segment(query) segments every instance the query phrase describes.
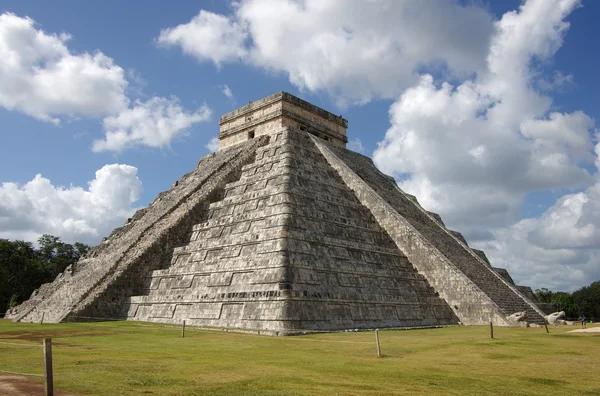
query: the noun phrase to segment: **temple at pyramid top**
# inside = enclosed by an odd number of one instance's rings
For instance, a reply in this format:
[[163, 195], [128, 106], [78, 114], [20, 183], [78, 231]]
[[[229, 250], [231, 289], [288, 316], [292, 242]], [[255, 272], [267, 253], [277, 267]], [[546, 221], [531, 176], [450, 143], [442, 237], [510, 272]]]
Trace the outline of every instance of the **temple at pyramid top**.
[[346, 147], [347, 139], [346, 132], [349, 122], [343, 118], [314, 105], [286, 92], [279, 92], [256, 101], [223, 115], [220, 119], [220, 129], [219, 136], [220, 144], [219, 149], [223, 149], [259, 136], [266, 135], [285, 127], [297, 128], [301, 131], [305, 131], [332, 143], [337, 146]]
[[370, 158], [346, 149], [346, 120], [282, 91], [223, 115], [220, 121], [220, 149], [201, 158], [197, 166], [115, 230], [83, 258], [50, 283], [44, 284], [20, 305], [9, 310], [5, 317], [22, 322], [53, 322], [116, 319], [192, 325], [286, 335], [315, 331], [457, 324], [514, 326], [524, 319], [541, 325], [545, 315], [530, 288], [516, 285], [506, 270], [492, 266], [483, 252], [471, 248], [460, 233], [447, 228], [439, 215], [425, 210], [413, 196], [401, 190], [393, 178], [380, 172]]

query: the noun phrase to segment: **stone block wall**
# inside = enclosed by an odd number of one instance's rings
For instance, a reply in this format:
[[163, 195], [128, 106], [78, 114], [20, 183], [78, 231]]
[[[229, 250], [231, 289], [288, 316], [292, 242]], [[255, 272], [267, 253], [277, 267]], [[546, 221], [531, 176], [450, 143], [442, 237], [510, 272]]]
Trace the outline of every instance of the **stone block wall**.
[[276, 334], [290, 334], [296, 331], [448, 324], [457, 322], [457, 318], [447, 305], [415, 270], [386, 233], [326, 161], [307, 134], [299, 129], [286, 129], [272, 136], [270, 144], [260, 149], [254, 162], [244, 167], [240, 180], [227, 185], [223, 199], [210, 205], [207, 221], [195, 226], [189, 244], [176, 250], [170, 268], [153, 272], [149, 294], [131, 297], [129, 319], [174, 323], [184, 320], [194, 325], [260, 330]]
[[302, 131], [307, 131], [344, 148], [348, 140], [346, 134], [347, 120], [315, 106], [286, 92], [280, 92], [249, 104], [224, 115], [220, 118], [220, 130], [219, 135], [220, 149], [226, 148], [257, 136], [273, 133], [282, 128], [289, 127], [298, 128]]
[[488, 323], [491, 315], [497, 323], [506, 325], [505, 317], [517, 311], [527, 311], [531, 321], [539, 322], [543, 320], [541, 310], [486, 265], [484, 261], [459, 239], [434, 219], [413, 200], [405, 194], [384, 175], [375, 168], [370, 159], [347, 150], [317, 142], [320, 148], [330, 162], [359, 197], [362, 203], [367, 206], [419, 271], [425, 275], [430, 283], [455, 311], [463, 323], [478, 324]]

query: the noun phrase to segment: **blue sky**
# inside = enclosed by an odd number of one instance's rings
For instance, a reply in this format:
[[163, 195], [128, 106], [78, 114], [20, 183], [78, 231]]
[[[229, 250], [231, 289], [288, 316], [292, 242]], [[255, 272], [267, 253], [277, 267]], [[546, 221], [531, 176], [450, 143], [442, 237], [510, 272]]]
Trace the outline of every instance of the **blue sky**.
[[209, 153], [208, 142], [217, 135], [219, 115], [278, 91], [287, 91], [348, 119], [351, 147], [373, 157], [380, 169], [395, 176], [404, 190], [416, 194], [425, 208], [439, 212], [450, 226], [463, 232], [473, 246], [484, 248], [495, 265], [508, 268], [520, 283], [570, 290], [599, 279], [600, 212], [596, 144], [600, 59], [598, 50], [600, 3], [588, 0], [488, 1], [375, 2], [345, 1], [242, 0], [237, 6], [227, 1], [59, 2], [4, 0], [0, 5], [0, 122], [3, 139], [0, 156], [0, 238], [35, 240], [42, 232], [94, 244], [195, 166], [199, 158]]

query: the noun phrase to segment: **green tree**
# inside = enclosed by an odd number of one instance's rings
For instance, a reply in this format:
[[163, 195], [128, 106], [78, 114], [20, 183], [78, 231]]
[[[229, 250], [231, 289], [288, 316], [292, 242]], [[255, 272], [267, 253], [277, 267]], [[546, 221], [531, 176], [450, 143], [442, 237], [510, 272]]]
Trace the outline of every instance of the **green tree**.
[[29, 242], [0, 239], [0, 313], [11, 307], [28, 299], [32, 292], [43, 284], [53, 280], [70, 265], [74, 265], [88, 250], [90, 246], [77, 242], [73, 245], [62, 242], [60, 238], [50, 235], [44, 235], [38, 239], [38, 245], [37, 249]]
[[541, 303], [552, 303], [552, 298], [554, 294], [553, 292], [546, 288], [535, 289], [535, 294], [538, 299]]
[[31, 293], [33, 289], [31, 287], [32, 283], [37, 283], [40, 279], [40, 269], [37, 262], [35, 249], [30, 242], [18, 241], [9, 241], [5, 239], [0, 239], [0, 312], [4, 312], [10, 305], [19, 303]]
[[586, 316], [595, 320], [600, 320], [600, 281], [597, 281], [576, 291], [572, 295], [575, 303], [579, 306], [579, 314], [585, 314]]
[[564, 292], [556, 292], [552, 294], [551, 303], [555, 305], [558, 311], [565, 311], [566, 318], [577, 318], [579, 314], [579, 309], [573, 297], [570, 293]]
[[76, 243], [77, 247], [63, 242], [57, 237], [46, 234], [41, 237], [38, 240], [39, 249], [37, 250], [40, 261], [48, 277], [55, 277], [60, 273], [64, 271], [68, 266], [76, 263], [82, 255], [81, 251], [87, 252], [88, 246], [80, 243]]

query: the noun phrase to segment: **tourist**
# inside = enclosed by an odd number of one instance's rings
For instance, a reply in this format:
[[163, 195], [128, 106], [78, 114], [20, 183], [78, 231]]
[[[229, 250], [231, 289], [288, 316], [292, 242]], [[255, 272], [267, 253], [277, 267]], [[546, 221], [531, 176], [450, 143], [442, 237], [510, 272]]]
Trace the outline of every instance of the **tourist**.
[[587, 328], [587, 319], [585, 315], [583, 313], [580, 317], [582, 328]]

